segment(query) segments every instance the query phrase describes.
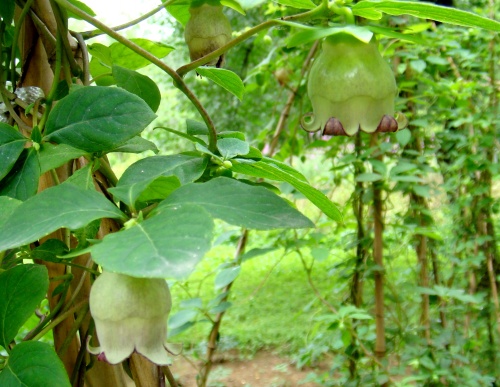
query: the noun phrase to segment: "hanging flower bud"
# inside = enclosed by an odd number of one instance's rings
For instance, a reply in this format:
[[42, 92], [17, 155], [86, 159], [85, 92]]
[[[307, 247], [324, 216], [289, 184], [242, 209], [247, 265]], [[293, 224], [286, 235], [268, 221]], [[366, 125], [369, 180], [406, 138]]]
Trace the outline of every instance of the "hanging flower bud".
[[91, 348], [87, 345], [89, 352], [99, 356], [98, 358], [112, 364], [120, 363], [136, 351], [158, 365], [165, 365], [169, 364], [166, 345], [167, 329], [167, 321], [171, 306], [171, 296], [167, 283], [161, 279], [137, 278], [105, 271], [95, 280], [90, 293], [90, 310], [95, 322], [96, 330], [100, 344], [99, 348]]
[[328, 37], [323, 43], [321, 52], [313, 64], [308, 79], [308, 95], [311, 101], [313, 108], [312, 118], [308, 121], [303, 118], [301, 124], [306, 131], [315, 131], [323, 129], [323, 135], [345, 135], [352, 136], [360, 129], [368, 133], [379, 132], [393, 132], [405, 126], [394, 119], [394, 100], [397, 93], [397, 87], [394, 75], [390, 67], [380, 54], [377, 47], [377, 43], [374, 38], [368, 43], [364, 43], [348, 33], [338, 33]]
[[[203, 4], [199, 6], [192, 6], [189, 10], [191, 16], [186, 26], [184, 34], [185, 40], [189, 48], [190, 56], [192, 61], [196, 60], [218, 49], [228, 43], [231, 39], [232, 30], [229, 21], [222, 11], [223, 7], [220, 5]], [[217, 58], [206, 64], [211, 66], [222, 67], [225, 56], [224, 54]]]

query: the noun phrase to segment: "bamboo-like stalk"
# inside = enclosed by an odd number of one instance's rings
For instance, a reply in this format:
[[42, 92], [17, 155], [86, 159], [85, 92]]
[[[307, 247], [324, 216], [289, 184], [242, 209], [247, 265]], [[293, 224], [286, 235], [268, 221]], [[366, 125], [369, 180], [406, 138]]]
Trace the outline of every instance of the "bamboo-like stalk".
[[[374, 352], [377, 358], [381, 361], [385, 358], [386, 354], [385, 322], [384, 317], [385, 312], [384, 303], [384, 273], [383, 250], [383, 213], [382, 190], [381, 182], [377, 181], [372, 184], [373, 194], [373, 205], [372, 205], [374, 229], [373, 252], [373, 259], [377, 267], [374, 274], [375, 288], [375, 312], [376, 336]], [[372, 135], [371, 146], [374, 147], [378, 146], [378, 134]], [[383, 158], [381, 154], [376, 157], [380, 160]]]

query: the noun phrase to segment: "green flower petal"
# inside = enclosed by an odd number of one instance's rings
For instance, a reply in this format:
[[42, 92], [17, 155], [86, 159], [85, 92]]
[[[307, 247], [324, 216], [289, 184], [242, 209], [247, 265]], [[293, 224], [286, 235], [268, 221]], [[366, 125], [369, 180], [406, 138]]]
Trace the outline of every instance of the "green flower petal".
[[309, 131], [315, 131], [325, 127], [328, 120], [333, 117], [340, 121], [346, 134], [350, 136], [356, 133], [360, 129], [370, 133], [376, 131], [383, 115], [394, 116], [394, 101], [397, 91], [397, 87], [393, 72], [388, 64], [379, 53], [375, 38], [367, 44], [348, 34], [340, 33], [327, 37], [322, 46], [322, 51], [312, 66], [308, 81], [308, 94], [313, 107], [313, 117], [310, 121], [302, 120], [302, 126]]

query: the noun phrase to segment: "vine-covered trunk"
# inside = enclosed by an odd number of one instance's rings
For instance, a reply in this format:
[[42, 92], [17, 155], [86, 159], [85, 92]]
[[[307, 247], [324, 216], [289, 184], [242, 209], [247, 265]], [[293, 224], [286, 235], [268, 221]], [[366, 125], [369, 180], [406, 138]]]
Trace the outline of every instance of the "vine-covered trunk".
[[[120, 365], [114, 366], [101, 362], [95, 362], [87, 372], [86, 369], [90, 359], [86, 352], [86, 337], [92, 334], [93, 326], [88, 309], [88, 301], [91, 284], [91, 278], [87, 271], [61, 264], [42, 262], [47, 267], [51, 281], [48, 293], [48, 299], [51, 312], [56, 314], [52, 317], [65, 316], [63, 320], [53, 328], [54, 346], [65, 367], [73, 386], [109, 387], [130, 385], [132, 381]], [[56, 75], [57, 79], [79, 74], [72, 74], [69, 63], [81, 63], [82, 49], [64, 27], [67, 23], [57, 5], [47, 0], [17, 2], [16, 14], [17, 18], [16, 25], [20, 30], [18, 45], [21, 57], [21, 75], [15, 87], [35, 86], [43, 90], [45, 96], [49, 96], [55, 77], [54, 72], [57, 60], [62, 65], [61, 73]], [[155, 367], [148, 361], [137, 354], [130, 358], [130, 366], [137, 386], [152, 386], [159, 385], [160, 379]], [[56, 174], [46, 173], [40, 177], [39, 186], [40, 191], [65, 181], [76, 171], [87, 164], [87, 160], [81, 158], [58, 168]], [[103, 219], [97, 237], [101, 238], [108, 233], [116, 231], [120, 228], [111, 220]], [[58, 239], [75, 247], [77, 241], [70, 239], [67, 230], [60, 230], [47, 236], [44, 240], [53, 238]], [[74, 259], [73, 263], [89, 268], [93, 265], [89, 255], [85, 254]], [[93, 176], [101, 183], [95, 189], [104, 189], [110, 185], [106, 178], [97, 170]], [[35, 123], [29, 118], [23, 115], [21, 117], [25, 123], [25, 134], [29, 135]], [[57, 49], [56, 39], [64, 40], [63, 49]], [[61, 294], [53, 291], [62, 286], [65, 290]], [[81, 306], [69, 314], [74, 306]], [[27, 7], [23, 12], [19, 5]]]

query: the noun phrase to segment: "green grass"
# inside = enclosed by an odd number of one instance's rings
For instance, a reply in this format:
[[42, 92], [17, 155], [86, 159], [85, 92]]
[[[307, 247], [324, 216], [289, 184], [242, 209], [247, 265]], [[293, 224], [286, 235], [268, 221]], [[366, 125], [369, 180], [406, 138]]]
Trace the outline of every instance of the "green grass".
[[[283, 256], [283, 250], [278, 250], [272, 253], [258, 257], [243, 263], [241, 272], [232, 288], [229, 300], [233, 304], [224, 317], [220, 330], [222, 347], [230, 348], [235, 347], [244, 352], [253, 352], [262, 348], [273, 348], [282, 353], [291, 353], [303, 346], [312, 326], [315, 312], [323, 309], [307, 282], [306, 273], [297, 254], [293, 253]], [[199, 296], [204, 300], [204, 306], [217, 294], [214, 289], [214, 274], [210, 274], [223, 262], [231, 261], [234, 249], [227, 246], [220, 246], [213, 249], [209, 255], [202, 261], [187, 282], [190, 292], [199, 288]], [[170, 339], [175, 342], [183, 342], [186, 347], [205, 343], [211, 326], [208, 322], [198, 322], [194, 327]], [[323, 295], [329, 295], [336, 282], [328, 272], [333, 261], [328, 260], [321, 263], [316, 263], [313, 271], [314, 283]], [[178, 283], [171, 288], [175, 312], [180, 302], [190, 298]], [[199, 321], [204, 319], [200, 313]], [[256, 239], [258, 234], [252, 234]]]

